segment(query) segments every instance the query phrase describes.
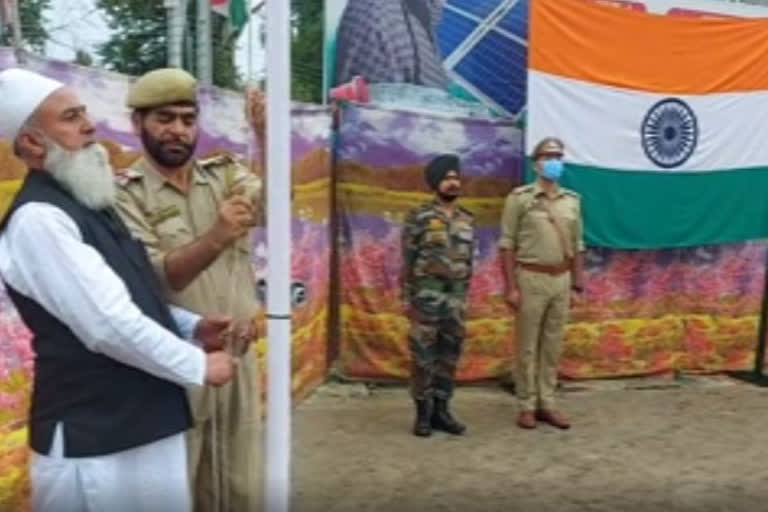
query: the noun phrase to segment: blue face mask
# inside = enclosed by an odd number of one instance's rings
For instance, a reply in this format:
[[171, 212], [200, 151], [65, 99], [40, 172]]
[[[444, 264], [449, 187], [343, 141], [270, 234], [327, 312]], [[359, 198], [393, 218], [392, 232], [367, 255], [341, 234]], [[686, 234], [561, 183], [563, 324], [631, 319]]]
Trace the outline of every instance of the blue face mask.
[[542, 162], [542, 175], [543, 177], [553, 181], [558, 181], [561, 177], [564, 171], [564, 165], [561, 159], [549, 159]]

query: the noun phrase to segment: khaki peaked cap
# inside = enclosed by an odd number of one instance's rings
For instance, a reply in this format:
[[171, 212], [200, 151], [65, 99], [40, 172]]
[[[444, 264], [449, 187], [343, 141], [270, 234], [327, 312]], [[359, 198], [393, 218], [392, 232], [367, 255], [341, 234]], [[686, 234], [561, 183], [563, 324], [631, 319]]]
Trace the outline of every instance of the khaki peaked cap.
[[163, 68], [146, 73], [135, 81], [130, 88], [126, 100], [126, 104], [129, 108], [136, 109], [150, 108], [182, 102], [190, 102], [197, 103], [197, 81], [192, 75], [182, 69], [176, 68]]

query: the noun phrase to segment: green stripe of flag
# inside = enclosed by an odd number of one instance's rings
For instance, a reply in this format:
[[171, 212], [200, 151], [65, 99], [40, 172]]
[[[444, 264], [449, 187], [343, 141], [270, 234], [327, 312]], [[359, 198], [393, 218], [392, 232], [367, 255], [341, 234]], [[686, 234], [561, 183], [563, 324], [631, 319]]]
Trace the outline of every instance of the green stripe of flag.
[[624, 249], [659, 249], [735, 242], [768, 237], [768, 167], [762, 167], [701, 172], [624, 171], [572, 164], [568, 164], [561, 184], [581, 194], [585, 229], [585, 240], [588, 245]]

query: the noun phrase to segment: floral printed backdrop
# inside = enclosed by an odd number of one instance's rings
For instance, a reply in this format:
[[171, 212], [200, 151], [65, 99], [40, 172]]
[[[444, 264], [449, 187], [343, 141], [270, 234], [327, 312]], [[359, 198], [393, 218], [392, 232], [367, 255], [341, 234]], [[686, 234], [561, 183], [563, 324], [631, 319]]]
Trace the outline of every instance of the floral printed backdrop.
[[[293, 199], [292, 248], [291, 260], [292, 264], [293, 308], [292, 335], [293, 384], [294, 398], [301, 399], [325, 378], [327, 371], [328, 335], [330, 300], [330, 272], [331, 250], [330, 236], [331, 196], [331, 162], [329, 149], [331, 126], [331, 115], [327, 108], [303, 106], [294, 108], [292, 122]], [[254, 235], [254, 250], [253, 255], [257, 278], [266, 279], [267, 268], [266, 251], [266, 229], [257, 229]], [[266, 324], [262, 314], [259, 347], [266, 346]]]
[[[349, 378], [407, 379], [410, 365], [406, 337], [408, 327], [399, 297], [401, 223], [408, 210], [429, 198], [422, 175], [423, 164], [440, 152], [454, 152], [461, 155], [466, 182], [463, 205], [475, 213], [477, 220], [476, 270], [471, 283], [465, 351], [459, 367], [459, 379], [471, 381], [508, 376], [514, 352], [514, 319], [502, 298], [503, 281], [496, 242], [503, 198], [523, 177], [522, 134], [510, 124], [472, 119], [455, 119], [381, 109], [369, 106], [350, 106], [344, 110], [338, 142], [337, 164], [341, 233], [341, 344], [339, 368]], [[712, 371], [749, 368], [753, 363], [767, 246], [762, 241], [739, 244], [658, 251], [621, 251], [590, 248], [586, 255], [588, 276], [585, 304], [572, 311], [560, 371], [564, 377], [581, 378], [639, 375], [675, 370]]]
[[[292, 152], [294, 184], [293, 261], [294, 279], [305, 291], [294, 310], [293, 329], [293, 389], [296, 399], [304, 396], [323, 380], [326, 375], [330, 245], [329, 240], [330, 186], [330, 165], [329, 150], [331, 121], [329, 109], [296, 105], [293, 114]], [[0, 284], [0, 511], [18, 512], [25, 509], [28, 495], [26, 421], [34, 357], [30, 344], [30, 334], [18, 316], [5, 292]], [[97, 126], [97, 137], [107, 146], [116, 167], [126, 166], [137, 157], [138, 142], [132, 134], [128, 114], [119, 99], [124, 97], [129, 83], [128, 77], [96, 70], [31, 58], [27, 67], [75, 86], [85, 101]], [[198, 150], [201, 157], [221, 151], [231, 152], [245, 160], [257, 160], [259, 149], [245, 120], [245, 98], [241, 95], [216, 89], [204, 90], [201, 96], [201, 134]], [[22, 164], [13, 158], [8, 142], [0, 140], [0, 217], [18, 189], [25, 171]], [[253, 268], [258, 277], [264, 277], [266, 264], [264, 242], [264, 229], [254, 231]], [[265, 367], [266, 335], [261, 314], [261, 335], [252, 354]], [[15, 64], [13, 53], [0, 47], [0, 70]], [[257, 165], [253, 164], [254, 172], [260, 172]]]

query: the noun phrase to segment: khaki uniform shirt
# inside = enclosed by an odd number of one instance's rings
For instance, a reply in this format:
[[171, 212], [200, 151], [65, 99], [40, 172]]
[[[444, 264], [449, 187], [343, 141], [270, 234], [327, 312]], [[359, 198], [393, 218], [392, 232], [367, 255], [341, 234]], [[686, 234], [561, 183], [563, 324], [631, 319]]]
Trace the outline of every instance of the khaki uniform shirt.
[[254, 316], [258, 306], [254, 273], [251, 265], [249, 236], [245, 236], [223, 251], [214, 262], [181, 291], [174, 291], [168, 286], [164, 260], [169, 252], [192, 242], [210, 230], [217, 219], [220, 204], [234, 188], [243, 189], [247, 197], [252, 197], [260, 209], [261, 181], [228, 155], [196, 162], [190, 181], [189, 192], [185, 194], [167, 181], [146, 159], [142, 158], [119, 177], [117, 209], [133, 235], [145, 244], [155, 270], [165, 287], [166, 297], [170, 302], [199, 314], [223, 314], [241, 317]]
[[[549, 200], [538, 183], [515, 188], [506, 199], [501, 221], [501, 237], [499, 243], [499, 248], [514, 250], [518, 262], [546, 265], [557, 265], [563, 263], [566, 257], [571, 258], [578, 251], [584, 251], [582, 215], [580, 195], [561, 186], [554, 197]], [[550, 216], [545, 201], [549, 201], [550, 208], [564, 235], [565, 247], [562, 247], [557, 230], [550, 220]]]

